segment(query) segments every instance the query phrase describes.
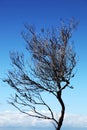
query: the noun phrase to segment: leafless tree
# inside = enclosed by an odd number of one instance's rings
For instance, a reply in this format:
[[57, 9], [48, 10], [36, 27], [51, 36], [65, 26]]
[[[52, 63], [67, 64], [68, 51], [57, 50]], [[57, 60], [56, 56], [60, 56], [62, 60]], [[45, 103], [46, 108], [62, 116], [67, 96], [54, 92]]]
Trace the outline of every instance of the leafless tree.
[[[26, 50], [30, 53], [23, 55], [25, 54], [20, 54], [17, 52], [11, 52], [10, 55], [13, 67], [13, 69], [8, 70], [8, 76], [4, 81], [8, 83], [12, 88], [16, 90], [15, 96], [12, 96], [10, 101], [9, 102], [14, 106], [21, 112], [33, 117], [50, 120], [51, 121], [55, 124], [56, 130], [60, 130], [64, 119], [65, 110], [65, 106], [62, 97], [62, 91], [66, 88], [73, 88], [70, 84], [70, 79], [74, 77], [75, 73], [73, 70], [76, 65], [76, 53], [74, 52], [73, 45], [71, 41], [72, 34], [73, 32], [76, 28], [77, 24], [78, 23], [73, 20], [71, 20], [67, 23], [62, 22], [61, 26], [57, 28], [47, 29], [42, 28], [39, 33], [35, 31], [35, 30], [32, 26], [26, 25], [25, 26], [26, 32], [23, 32], [22, 35], [24, 39], [26, 42]], [[61, 112], [59, 117], [57, 118], [59, 119], [56, 118], [54, 112], [51, 107], [47, 103], [45, 99], [44, 101], [43, 95], [46, 93], [50, 94], [50, 96], [54, 96], [60, 104], [61, 108]], [[45, 107], [47, 111], [49, 111], [48, 115], [44, 113], [38, 109], [39, 107], [43, 108]], [[29, 59], [25, 60], [28, 56], [29, 54]]]

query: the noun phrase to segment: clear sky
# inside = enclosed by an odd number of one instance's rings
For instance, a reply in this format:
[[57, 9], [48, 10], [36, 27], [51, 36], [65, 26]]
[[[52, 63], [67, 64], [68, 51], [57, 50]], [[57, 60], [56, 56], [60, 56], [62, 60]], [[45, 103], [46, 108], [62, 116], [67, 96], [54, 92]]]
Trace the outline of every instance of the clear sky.
[[[24, 41], [21, 36], [21, 32], [24, 28], [24, 23], [34, 24], [37, 28], [43, 27], [56, 26], [58, 22], [61, 18], [66, 20], [71, 18], [74, 17], [79, 23], [77, 30], [75, 31], [73, 35], [72, 40], [74, 40], [75, 49], [79, 59], [76, 70], [77, 70], [76, 76], [72, 79], [72, 83], [74, 87], [74, 89], [73, 90], [69, 89], [65, 89], [63, 97], [66, 105], [66, 112], [69, 114], [82, 115], [86, 115], [85, 117], [87, 120], [87, 82], [86, 84], [87, 78], [87, 28], [87, 0], [0, 0], [0, 78], [4, 78], [6, 76], [7, 70], [10, 66], [9, 52], [10, 50], [14, 50], [23, 51], [24, 46]], [[3, 84], [1, 80], [0, 81], [0, 112], [2, 113], [5, 111], [13, 111], [14, 109], [13, 107], [9, 105], [6, 101], [7, 99], [10, 95], [12, 91], [7, 85]], [[56, 110], [57, 112], [57, 107]]]

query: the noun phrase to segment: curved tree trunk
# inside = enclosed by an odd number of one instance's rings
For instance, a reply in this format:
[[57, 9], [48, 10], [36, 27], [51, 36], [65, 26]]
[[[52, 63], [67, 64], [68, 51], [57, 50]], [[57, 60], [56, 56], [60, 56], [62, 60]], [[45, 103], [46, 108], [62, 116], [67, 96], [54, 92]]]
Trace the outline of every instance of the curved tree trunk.
[[61, 113], [58, 123], [58, 128], [57, 126], [56, 130], [60, 130], [64, 119], [65, 110], [65, 106], [63, 101], [61, 97], [61, 90], [60, 93], [59, 91], [57, 95], [58, 99], [58, 100], [62, 108], [61, 109]]

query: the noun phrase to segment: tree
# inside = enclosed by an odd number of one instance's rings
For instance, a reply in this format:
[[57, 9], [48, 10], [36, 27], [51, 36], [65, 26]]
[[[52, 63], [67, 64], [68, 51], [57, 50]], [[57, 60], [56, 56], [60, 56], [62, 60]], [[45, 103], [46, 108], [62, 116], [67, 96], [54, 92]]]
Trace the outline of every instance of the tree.
[[[33, 58], [31, 59], [27, 59], [27, 63], [25, 59], [28, 55], [26, 54], [25, 58], [24, 53], [20, 54], [17, 52], [11, 52], [10, 54], [11, 62], [12, 60], [13, 69], [8, 71], [8, 77], [3, 81], [8, 83], [12, 88], [16, 90], [15, 96], [12, 96], [10, 101], [9, 102], [19, 110], [24, 113], [30, 116], [43, 119], [51, 120], [54, 124], [56, 128], [56, 130], [60, 130], [64, 119], [65, 110], [65, 106], [62, 97], [62, 92], [65, 88], [69, 87], [70, 88], [74, 88], [70, 85], [70, 81], [72, 77], [73, 78], [75, 74], [74, 71], [73, 71], [76, 65], [76, 54], [74, 51], [72, 42], [70, 40], [72, 36], [73, 31], [76, 29], [77, 24], [74, 20], [70, 20], [67, 25], [67, 23], [62, 22], [61, 27], [56, 29], [54, 28], [45, 30], [44, 28], [41, 29], [40, 34], [36, 32], [34, 28], [32, 26], [26, 25], [25, 26], [25, 27], [27, 31], [22, 33], [23, 38], [26, 42], [26, 50], [29, 52], [29, 57]], [[61, 112], [60, 116], [58, 120], [55, 118], [53, 110], [51, 108], [44, 99], [43, 96], [44, 92], [50, 94], [50, 96], [54, 96], [60, 104], [61, 108]], [[42, 112], [38, 109], [40, 107], [45, 107], [49, 112], [48, 116]]]

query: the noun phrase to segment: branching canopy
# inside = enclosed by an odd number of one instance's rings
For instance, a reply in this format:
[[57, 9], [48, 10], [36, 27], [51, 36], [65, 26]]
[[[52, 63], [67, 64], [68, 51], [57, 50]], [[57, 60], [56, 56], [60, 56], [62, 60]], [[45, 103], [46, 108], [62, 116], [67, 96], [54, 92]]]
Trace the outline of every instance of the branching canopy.
[[[22, 112], [28, 114], [29, 116], [41, 118], [45, 119], [49, 119], [55, 122], [56, 125], [60, 122], [55, 119], [54, 114], [50, 106], [44, 100], [41, 93], [45, 92], [50, 93], [57, 98], [63, 108], [64, 108], [64, 105], [61, 99], [61, 95], [63, 90], [68, 87], [73, 88], [70, 84], [70, 79], [74, 77], [74, 73], [73, 70], [76, 65], [76, 54], [73, 49], [73, 45], [71, 41], [70, 40], [72, 36], [73, 31], [76, 29], [77, 23], [72, 20], [67, 24], [62, 23], [62, 24], [60, 28], [48, 30], [42, 29], [41, 30], [40, 34], [37, 33], [34, 29], [34, 28], [28, 25], [24, 25], [27, 31], [25, 34], [23, 31], [22, 35], [24, 39], [26, 42], [26, 49], [29, 53], [29, 55], [32, 59], [26, 63], [25, 60], [24, 54], [14, 53], [16, 52], [11, 52], [10, 55], [13, 66], [13, 70], [8, 71], [8, 78], [4, 80], [6, 82], [13, 88], [17, 91], [16, 92], [15, 96], [11, 98], [10, 103]], [[47, 115], [38, 110], [39, 106], [43, 107], [47, 107], [45, 108], [49, 111], [50, 115]], [[31, 66], [31, 62], [33, 63]], [[26, 66], [27, 63], [27, 68]]]

